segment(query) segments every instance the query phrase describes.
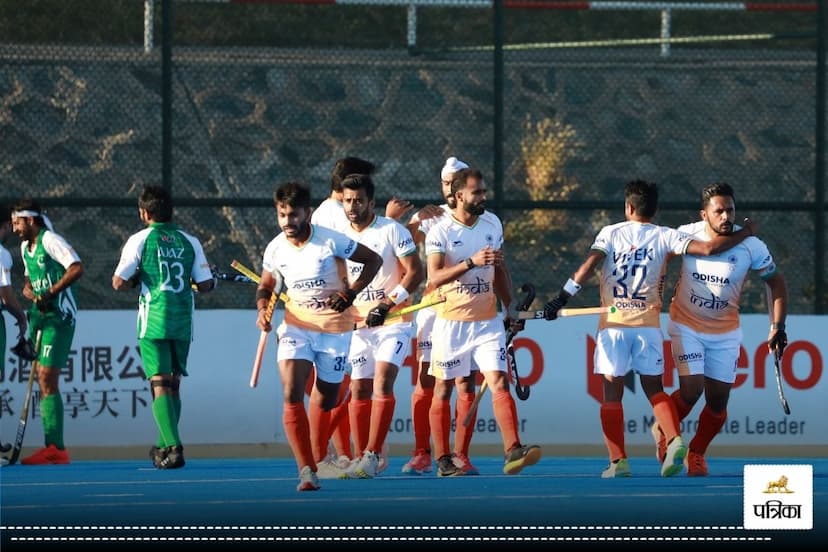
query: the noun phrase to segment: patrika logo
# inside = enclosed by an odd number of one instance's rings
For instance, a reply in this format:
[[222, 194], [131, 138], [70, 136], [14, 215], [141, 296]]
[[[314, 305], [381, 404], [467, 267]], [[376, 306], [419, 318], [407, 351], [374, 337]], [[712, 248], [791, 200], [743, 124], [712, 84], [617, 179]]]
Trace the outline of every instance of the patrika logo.
[[788, 484], [788, 478], [783, 474], [778, 480], [772, 481], [767, 484], [767, 487], [764, 493], [793, 493], [794, 491], [789, 490], [787, 486]]
[[744, 529], [791, 530], [813, 529], [813, 469], [812, 465], [744, 465]]

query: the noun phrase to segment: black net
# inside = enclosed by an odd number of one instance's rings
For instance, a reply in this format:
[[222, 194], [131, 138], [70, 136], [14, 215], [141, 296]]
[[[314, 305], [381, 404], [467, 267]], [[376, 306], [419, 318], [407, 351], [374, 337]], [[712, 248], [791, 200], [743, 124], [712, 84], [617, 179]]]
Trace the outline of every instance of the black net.
[[[270, 197], [275, 186], [290, 179], [307, 183], [317, 203], [328, 195], [334, 160], [351, 154], [375, 162], [378, 212], [392, 195], [421, 205], [441, 202], [439, 172], [446, 157], [455, 156], [482, 170], [492, 193], [488, 204], [504, 221], [514, 284], [531, 281], [539, 291], [539, 301], [557, 290], [583, 259], [600, 226], [623, 219], [623, 183], [636, 177], [659, 182], [661, 200], [660, 223], [678, 226], [698, 218], [700, 188], [713, 181], [727, 181], [736, 188], [738, 215], [759, 220], [760, 231], [788, 280], [791, 313], [815, 312], [823, 272], [815, 268], [825, 241], [818, 169], [816, 11], [734, 12], [641, 9], [605, 10], [548, 9], [552, 3], [494, 10], [487, 3], [458, 1], [449, 6], [303, 5], [260, 3], [173, 2], [170, 80], [164, 87], [161, 2], [113, 1], [72, 2], [73, 10], [56, 0], [31, 2], [25, 11], [0, 0], [0, 202], [31, 195], [45, 204], [59, 231], [76, 247], [88, 269], [80, 284], [81, 308], [134, 308], [135, 297], [110, 290], [111, 275], [126, 237], [139, 229], [136, 198], [143, 184], [168, 185], [176, 200], [176, 221], [203, 241], [209, 260], [226, 271], [234, 258], [259, 271], [263, 249], [277, 231]], [[254, 303], [250, 284], [223, 283], [217, 293], [199, 299], [201, 307], [246, 308]], [[764, 311], [764, 287], [753, 278], [746, 283], [743, 312]], [[585, 289], [584, 302], [598, 302], [595, 289]], [[163, 161], [166, 154], [171, 164], [166, 182]], [[169, 104], [168, 141], [163, 111]]]

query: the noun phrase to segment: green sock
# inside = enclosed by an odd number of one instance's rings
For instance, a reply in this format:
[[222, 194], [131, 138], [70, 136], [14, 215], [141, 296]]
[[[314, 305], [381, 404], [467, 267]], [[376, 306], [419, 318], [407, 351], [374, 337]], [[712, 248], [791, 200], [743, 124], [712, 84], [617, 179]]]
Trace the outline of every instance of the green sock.
[[59, 449], [65, 449], [63, 434], [64, 408], [61, 393], [55, 393], [41, 398], [40, 405], [40, 411], [42, 420], [44, 435], [44, 439], [46, 446], [53, 444]]
[[[172, 400], [174, 407], [176, 426], [180, 419], [181, 405], [181, 400], [179, 395], [175, 394]], [[166, 446], [163, 438], [161, 434], [159, 433], [156, 444], [157, 448], [165, 448]]]
[[182, 403], [181, 402], [180, 396], [177, 392], [173, 396], [173, 403], [175, 410], [175, 418], [177, 424], [180, 420]]
[[152, 405], [152, 410], [160, 436], [159, 440], [163, 442], [164, 447], [180, 445], [180, 438], [178, 432], [174, 401], [172, 397], [168, 394], [162, 394], [155, 398]]

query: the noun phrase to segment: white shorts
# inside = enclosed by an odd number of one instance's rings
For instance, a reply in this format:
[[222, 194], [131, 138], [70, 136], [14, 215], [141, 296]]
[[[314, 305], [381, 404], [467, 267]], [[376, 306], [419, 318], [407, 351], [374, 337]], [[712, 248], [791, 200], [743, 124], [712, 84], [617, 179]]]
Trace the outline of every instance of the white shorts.
[[436, 312], [431, 308], [424, 308], [416, 312], [415, 321], [417, 333], [416, 337], [417, 357], [417, 361], [427, 363], [431, 361], [432, 340], [431, 342], [433, 324], [436, 317]]
[[470, 375], [472, 371], [479, 370], [483, 372], [498, 371], [506, 371], [505, 332], [502, 320], [499, 316], [492, 319], [483, 321], [452, 321], [439, 318], [435, 319], [432, 335], [432, 359], [429, 369], [429, 374], [443, 380], [447, 380]]
[[607, 376], [622, 377], [632, 370], [641, 375], [662, 375], [664, 371], [663, 336], [660, 328], [646, 327], [634, 328], [605, 328], [598, 333], [594, 358], [594, 373]]
[[719, 334], [702, 333], [697, 332], [686, 326], [675, 322], [671, 320], [668, 324], [668, 330], [671, 340], [672, 355], [680, 376], [693, 375], [703, 375], [715, 380], [731, 384], [735, 383], [737, 362], [739, 357], [742, 338], [742, 332], [741, 328], [725, 333]]
[[349, 362], [351, 370], [351, 379], [373, 379], [375, 374], [375, 367], [377, 362], [386, 362], [400, 367], [410, 352], [413, 327], [411, 323], [391, 324], [393, 325], [358, 329], [352, 334], [349, 356]]
[[328, 383], [342, 383], [346, 371], [352, 331], [340, 333], [326, 333], [304, 329], [282, 323], [277, 329], [278, 342], [277, 361], [296, 359], [306, 360], [314, 363], [318, 378]]

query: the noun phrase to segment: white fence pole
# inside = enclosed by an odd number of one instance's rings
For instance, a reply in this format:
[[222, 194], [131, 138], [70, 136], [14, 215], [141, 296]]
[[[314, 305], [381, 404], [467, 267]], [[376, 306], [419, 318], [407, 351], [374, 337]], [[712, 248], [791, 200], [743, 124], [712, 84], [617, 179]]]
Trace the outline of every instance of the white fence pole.
[[144, 51], [148, 54], [153, 48], [153, 32], [154, 10], [154, 0], [144, 0]]
[[[667, 9], [663, 9], [661, 12], [661, 38], [667, 40], [671, 37], [671, 10]], [[666, 41], [661, 44], [661, 57], [668, 57], [670, 53], [670, 41]]]

